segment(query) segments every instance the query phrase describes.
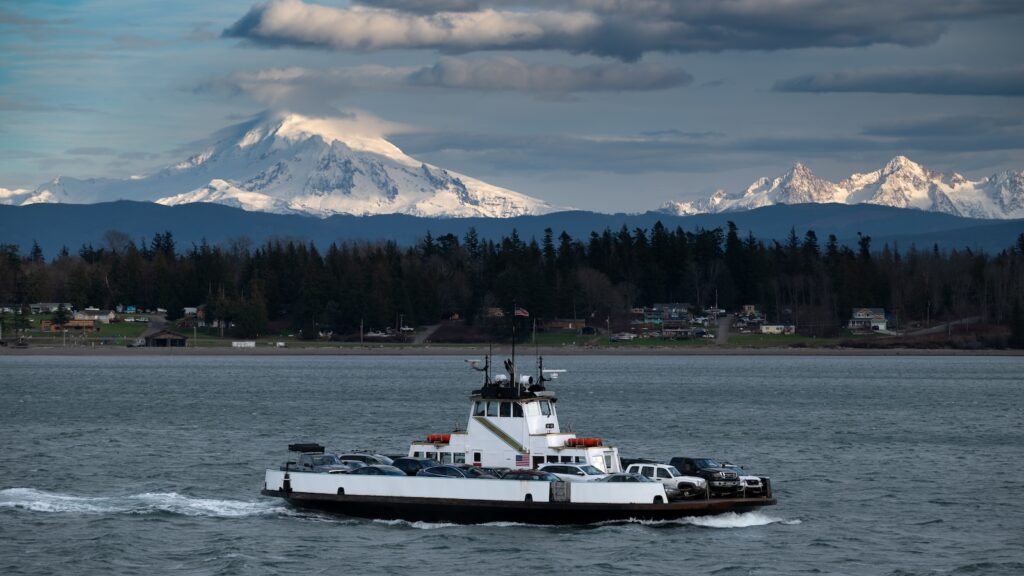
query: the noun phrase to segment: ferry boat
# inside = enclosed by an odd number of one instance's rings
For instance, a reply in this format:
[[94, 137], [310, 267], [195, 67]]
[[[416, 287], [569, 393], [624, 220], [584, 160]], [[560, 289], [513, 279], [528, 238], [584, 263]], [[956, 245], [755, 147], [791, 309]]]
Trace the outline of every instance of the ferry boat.
[[[390, 476], [305, 472], [283, 467], [266, 471], [262, 495], [286, 499], [293, 506], [368, 518], [434, 522], [481, 523], [501, 521], [540, 524], [577, 524], [629, 520], [662, 520], [745, 511], [776, 503], [767, 478], [763, 479], [767, 488], [758, 498], [704, 498], [687, 500], [671, 499], [663, 484], [656, 482], [550, 482], [538, 480], [471, 479], [416, 476]], [[407, 455], [452, 464], [463, 464], [491, 468], [528, 469], [547, 463], [589, 464], [610, 475], [622, 472], [618, 450], [597, 437], [579, 437], [560, 428], [557, 410], [557, 396], [545, 386], [564, 371], [543, 369], [543, 359], [539, 357], [536, 377], [518, 373], [513, 354], [504, 364], [505, 373], [493, 377], [490, 356], [483, 361], [468, 361], [473, 368], [483, 372], [483, 385], [471, 393], [467, 427], [463, 430], [429, 435], [411, 443]]]

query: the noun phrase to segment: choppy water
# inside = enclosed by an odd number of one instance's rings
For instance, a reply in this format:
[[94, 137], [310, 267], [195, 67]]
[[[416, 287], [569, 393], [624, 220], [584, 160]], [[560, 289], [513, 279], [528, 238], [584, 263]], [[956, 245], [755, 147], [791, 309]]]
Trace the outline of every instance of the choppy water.
[[283, 459], [289, 441], [320, 441], [336, 449], [367, 448], [403, 453], [409, 440], [465, 423], [467, 394], [479, 382], [459, 359], [442, 357], [74, 358], [0, 356], [0, 574], [175, 574], [380, 573], [534, 573], [895, 574], [1024, 574], [1024, 358], [665, 357], [550, 357], [547, 365], [571, 370], [556, 384], [561, 420], [583, 435], [599, 435], [617, 444], [625, 455], [668, 457], [675, 454], [710, 455], [742, 463], [751, 471], [772, 476], [780, 505], [751, 513], [660, 523], [622, 523], [583, 527], [546, 527], [506, 524], [471, 526], [359, 520], [300, 512], [258, 495], [264, 468]]

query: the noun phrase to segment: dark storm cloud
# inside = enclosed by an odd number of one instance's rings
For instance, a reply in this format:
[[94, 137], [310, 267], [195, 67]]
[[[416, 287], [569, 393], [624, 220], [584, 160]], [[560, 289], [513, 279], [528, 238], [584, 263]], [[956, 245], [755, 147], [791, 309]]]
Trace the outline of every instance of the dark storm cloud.
[[997, 70], [969, 70], [961, 68], [940, 69], [865, 71], [845, 71], [801, 76], [778, 81], [772, 89], [781, 92], [844, 92], [899, 93], [943, 95], [1004, 96], [1024, 96], [1024, 68], [1017, 68]]
[[1003, 116], [967, 115], [943, 115], [923, 118], [896, 120], [865, 126], [863, 134], [871, 136], [911, 138], [953, 137], [988, 135], [994, 135], [1011, 131], [1018, 131], [1024, 123], [1024, 118]]
[[380, 8], [385, 8], [414, 13], [427, 14], [442, 12], [463, 12], [479, 10], [481, 3], [477, 0], [358, 0], [358, 4]]
[[541, 134], [530, 135], [478, 134], [448, 132], [422, 133], [394, 135], [391, 139], [404, 151], [414, 156], [419, 155], [471, 161], [495, 171], [600, 171], [633, 174], [657, 170], [678, 170], [684, 166], [695, 168], [707, 160], [709, 148], [707, 138], [621, 137], [591, 137], [575, 135]]
[[551, 49], [636, 60], [646, 52], [712, 52], [726, 50], [770, 50], [794, 48], [867, 46], [882, 43], [916, 47], [935, 42], [953, 21], [1024, 12], [1024, 4], [1011, 0], [726, 0], [711, 2], [695, 0], [599, 0], [527, 1], [504, 3], [481, 1], [477, 10], [472, 2], [420, 2], [385, 0], [343, 8], [326, 7], [297, 0], [276, 0], [254, 6], [223, 34], [267, 45], [305, 46], [359, 52], [393, 49], [431, 49], [455, 54], [481, 50], [530, 50]]
[[973, 152], [1024, 149], [1024, 118], [992, 115], [943, 115], [892, 121], [865, 126], [862, 132], [865, 136], [882, 139], [891, 146], [911, 150], [954, 152]]
[[944, 153], [963, 154], [1024, 149], [1024, 121], [1010, 119], [1004, 126], [999, 118], [973, 118], [978, 128], [969, 130], [972, 118], [949, 117], [911, 120], [889, 129], [879, 126], [866, 127], [860, 133], [834, 136], [790, 135], [731, 137], [722, 134], [665, 130], [640, 133], [634, 136], [595, 137], [576, 135], [522, 135], [518, 136], [445, 132], [420, 132], [393, 136], [394, 142], [407, 153], [428, 160], [442, 159], [451, 163], [469, 162], [492, 171], [593, 171], [633, 174], [655, 171], [670, 172], [704, 171], [714, 166], [735, 168], [738, 161], [748, 159], [788, 163], [801, 158], [835, 158], [838, 154], [858, 157], [902, 154], [914, 157], [924, 153]]
[[432, 66], [423, 68], [409, 75], [405, 82], [415, 85], [486, 91], [515, 91], [531, 93], [562, 93], [612, 91], [647, 91], [667, 89], [691, 84], [693, 77], [680, 67], [643, 64], [630, 65], [612, 62], [576, 67], [532, 64], [509, 58], [479, 59], [446, 58]]
[[266, 105], [291, 109], [345, 95], [354, 90], [393, 90], [436, 89], [490, 92], [495, 91], [520, 92], [546, 97], [588, 92], [654, 91], [686, 86], [692, 82], [692, 77], [680, 67], [654, 64], [630, 64], [612, 61], [579, 67], [528, 63], [512, 58], [490, 58], [476, 59], [446, 58], [431, 66], [406, 68], [371, 65], [325, 69], [312, 69], [299, 67], [272, 69], [234, 74], [226, 78], [208, 79], [192, 89], [199, 93], [220, 91], [232, 94], [245, 94]]

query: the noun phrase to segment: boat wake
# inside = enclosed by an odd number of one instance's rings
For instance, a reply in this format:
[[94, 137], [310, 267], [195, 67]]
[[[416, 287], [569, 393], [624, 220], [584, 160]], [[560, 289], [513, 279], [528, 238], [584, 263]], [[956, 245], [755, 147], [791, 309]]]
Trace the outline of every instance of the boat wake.
[[742, 513], [731, 512], [714, 516], [697, 517], [680, 519], [679, 523], [710, 528], [742, 528], [764, 526], [772, 524], [797, 525], [803, 523], [798, 519], [789, 520], [768, 515], [762, 512], [755, 511]]
[[[767, 515], [761, 512], [736, 513], [732, 512], [713, 516], [691, 517], [678, 519], [657, 521], [647, 520], [610, 521], [598, 523], [592, 526], [612, 527], [627, 525], [636, 525], [657, 527], [695, 526], [705, 528], [744, 528], [764, 526], [773, 524], [788, 525], [798, 525], [803, 522], [798, 519], [785, 519]], [[372, 523], [426, 530], [465, 527], [461, 524], [449, 523], [439, 523], [416, 521], [374, 519]], [[538, 524], [529, 524], [513, 522], [490, 522], [474, 525], [481, 527], [494, 527], [501, 528], [518, 527], [549, 528], [564, 529], [566, 526]]]
[[774, 524], [787, 525], [797, 525], [803, 522], [798, 519], [785, 519], [768, 515], [759, 511], [741, 513], [731, 512], [710, 516], [687, 517], [678, 519], [654, 521], [648, 520], [632, 520], [625, 522], [618, 521], [602, 523], [606, 525], [637, 524], [655, 527], [694, 526], [705, 528], [724, 528], [728, 529], [757, 527]]
[[[387, 520], [381, 519], [373, 519], [373, 523], [391, 526], [398, 526], [426, 530], [450, 528], [465, 528], [465, 524], [438, 522], [409, 521], [398, 519]], [[547, 525], [500, 521], [480, 523], [472, 525], [479, 527], [496, 527], [500, 528], [513, 527], [548, 527]]]
[[161, 493], [149, 493], [112, 497], [90, 497], [76, 496], [28, 488], [12, 488], [0, 490], [0, 509], [20, 509], [34, 512], [88, 514], [140, 514], [167, 513], [188, 516], [199, 516], [225, 518], [236, 518], [287, 513], [288, 509], [279, 503], [271, 502], [253, 502], [190, 497], [173, 492]]

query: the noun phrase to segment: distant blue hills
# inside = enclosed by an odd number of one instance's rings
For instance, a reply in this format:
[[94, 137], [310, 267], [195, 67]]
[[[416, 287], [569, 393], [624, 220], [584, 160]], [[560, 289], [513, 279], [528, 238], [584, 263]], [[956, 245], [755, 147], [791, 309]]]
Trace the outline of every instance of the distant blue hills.
[[65, 245], [74, 253], [85, 243], [101, 248], [106, 231], [122, 231], [135, 240], [150, 240], [154, 234], [170, 230], [180, 250], [205, 241], [212, 245], [224, 245], [243, 237], [258, 245], [272, 238], [300, 240], [325, 248], [333, 242], [393, 240], [404, 246], [420, 241], [428, 232], [437, 237], [451, 232], [461, 239], [472, 226], [481, 238], [497, 239], [516, 230], [522, 239], [541, 238], [548, 227], [558, 236], [563, 230], [575, 238], [585, 239], [593, 231], [643, 228], [648, 230], [659, 220], [669, 229], [680, 227], [686, 230], [725, 228], [729, 220], [735, 222], [744, 238], [750, 232], [761, 240], [785, 239], [793, 228], [801, 239], [807, 230], [814, 230], [823, 246], [829, 234], [835, 234], [844, 244], [855, 244], [858, 233], [871, 236], [874, 249], [886, 244], [904, 250], [915, 244], [920, 249], [958, 249], [967, 248], [995, 253], [1012, 245], [1024, 230], [1024, 220], [980, 220], [924, 211], [863, 204], [853, 205], [825, 204], [775, 205], [743, 212], [681, 216], [652, 212], [641, 214], [609, 214], [575, 211], [509, 218], [427, 218], [404, 215], [350, 216], [338, 215], [323, 219], [307, 216], [249, 212], [223, 205], [198, 203], [170, 207], [148, 202], [121, 201], [95, 204], [37, 204], [26, 206], [0, 206], [0, 243], [20, 244], [23, 254], [37, 241], [49, 259]]

